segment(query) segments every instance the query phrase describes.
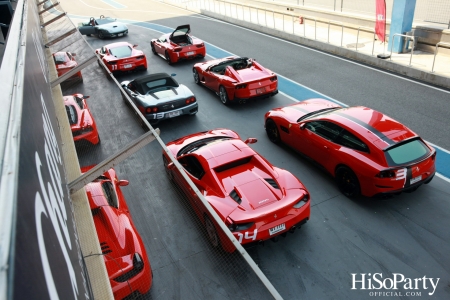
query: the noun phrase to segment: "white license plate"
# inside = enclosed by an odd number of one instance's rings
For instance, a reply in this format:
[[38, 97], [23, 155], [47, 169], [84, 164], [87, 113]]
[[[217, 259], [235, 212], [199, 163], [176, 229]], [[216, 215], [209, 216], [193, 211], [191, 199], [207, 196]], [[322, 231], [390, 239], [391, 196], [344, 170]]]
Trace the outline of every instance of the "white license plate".
[[123, 36], [123, 33], [119, 33], [118, 36]]
[[285, 224], [284, 222], [283, 224], [281, 224], [275, 227], [269, 229], [269, 234], [272, 235], [282, 231], [286, 229]]
[[132, 64], [126, 64], [122, 67], [127, 68], [131, 68], [132, 66]]
[[422, 175], [421, 175], [419, 176], [418, 176], [414, 178], [411, 179], [410, 182], [411, 185], [421, 180], [422, 179]]
[[265, 88], [263, 87], [264, 88], [260, 88], [256, 89], [256, 94], [261, 94], [265, 92]]
[[192, 51], [188, 52], [185, 54], [188, 56], [194, 55], [196, 53]]
[[170, 118], [178, 116], [182, 113], [181, 112], [180, 110], [176, 111], [173, 111], [168, 113], [168, 117]]

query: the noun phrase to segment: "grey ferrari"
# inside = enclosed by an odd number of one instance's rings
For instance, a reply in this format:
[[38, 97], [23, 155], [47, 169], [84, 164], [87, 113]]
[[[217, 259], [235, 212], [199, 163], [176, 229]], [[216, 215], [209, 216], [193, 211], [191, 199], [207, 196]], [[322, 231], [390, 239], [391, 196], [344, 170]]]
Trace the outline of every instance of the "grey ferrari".
[[78, 29], [81, 34], [89, 36], [93, 35], [97, 35], [101, 39], [109, 37], [119, 37], [128, 34], [128, 29], [123, 23], [119, 22], [112, 18], [101, 15], [100, 18], [91, 17], [88, 22], [79, 23]]
[[[131, 81], [124, 81], [120, 83], [122, 87], [140, 111], [147, 119], [150, 123], [154, 124], [164, 119], [168, 119], [182, 115], [195, 115], [198, 111], [198, 104], [194, 95], [190, 89], [184, 85], [179, 83], [171, 76], [165, 73], [154, 73], [156, 74], [145, 75], [137, 78]], [[126, 104], [128, 101], [124, 95], [122, 96]]]

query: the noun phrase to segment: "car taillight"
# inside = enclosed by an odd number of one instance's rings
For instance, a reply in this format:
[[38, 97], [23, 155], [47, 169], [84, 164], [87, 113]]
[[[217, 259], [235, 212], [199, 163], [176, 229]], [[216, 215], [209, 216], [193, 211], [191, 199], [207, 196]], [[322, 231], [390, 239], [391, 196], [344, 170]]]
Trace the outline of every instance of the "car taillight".
[[156, 107], [147, 107], [145, 110], [146, 113], [156, 113], [158, 110], [158, 108]]
[[243, 89], [247, 87], [247, 84], [239, 84], [241, 85], [236, 85], [235, 89]]
[[196, 46], [197, 48], [201, 48], [204, 47], [204, 43], [200, 43], [202, 44], [197, 44]]
[[107, 63], [110, 65], [116, 65], [117, 63], [117, 61], [108, 61]]
[[273, 82], [276, 81], [277, 81], [277, 76], [274, 76], [269, 79]]
[[141, 60], [139, 59], [144, 59], [145, 56], [139, 56], [135, 58], [138, 59]]
[[195, 97], [192, 97], [188, 99], [184, 102], [187, 104], [193, 103], [197, 100], [196, 99]]
[[379, 178], [395, 178], [396, 176], [396, 170], [392, 170], [393, 169], [389, 170], [385, 170], [381, 171], [376, 175], [375, 176]]
[[254, 224], [254, 222], [242, 223], [234, 223], [228, 216], [225, 222], [227, 226], [232, 232], [245, 230], [251, 228]]
[[293, 207], [297, 209], [302, 207], [304, 205], [309, 201], [309, 194], [305, 194], [302, 198], [300, 198], [298, 202], [296, 204], [295, 203]]
[[175, 47], [174, 52], [179, 52], [183, 49], [181, 48], [176, 48]]
[[431, 159], [434, 161], [436, 157], [436, 152], [432, 155]]

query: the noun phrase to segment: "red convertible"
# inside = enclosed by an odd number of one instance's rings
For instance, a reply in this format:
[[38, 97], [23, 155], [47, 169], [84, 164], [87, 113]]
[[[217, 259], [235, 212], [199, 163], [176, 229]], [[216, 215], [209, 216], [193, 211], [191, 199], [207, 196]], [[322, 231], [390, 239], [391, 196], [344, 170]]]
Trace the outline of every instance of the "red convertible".
[[[55, 52], [57, 53], [53, 53], [53, 56], [54, 62], [56, 66], [58, 76], [61, 76], [74, 68], [78, 66], [78, 64], [75, 59], [76, 54], [75, 53], [67, 52]], [[81, 71], [79, 71], [69, 78], [71, 79], [75, 79], [83, 81], [83, 77], [82, 76]]]
[[152, 39], [150, 43], [152, 51], [155, 55], [159, 55], [166, 60], [168, 64], [172, 64], [182, 60], [197, 58], [204, 58], [206, 55], [206, 49], [203, 41], [190, 35], [190, 25], [180, 25], [170, 34], [164, 34], [158, 39]]
[[218, 94], [222, 103], [226, 105], [237, 102], [244, 103], [250, 99], [256, 99], [267, 98], [278, 93], [278, 82], [276, 74], [261, 65], [251, 58], [231, 56], [222, 59], [218, 59], [202, 63], [195, 64], [193, 70], [193, 75], [195, 83], [204, 85]]
[[74, 141], [76, 142], [81, 141], [87, 141], [95, 145], [99, 143], [100, 141], [99, 135], [97, 129], [96, 123], [87, 105], [86, 100], [90, 96], [85, 96], [81, 94], [76, 94], [68, 96], [63, 96], [65, 106]]
[[436, 151], [415, 133], [397, 121], [379, 112], [369, 108], [360, 106], [346, 108], [324, 99], [311, 99], [296, 104], [271, 110], [265, 114], [265, 129], [270, 140], [275, 143], [283, 142], [303, 154], [318, 162], [334, 177], [341, 192], [350, 198], [361, 194], [368, 197], [386, 194], [397, 194], [401, 192], [410, 192], [416, 190], [420, 185], [430, 183], [436, 171], [435, 164]]
[[[114, 169], [110, 169], [101, 176], [85, 186], [90, 206], [99, 241], [114, 297], [116, 299], [122, 299], [132, 294], [137, 291], [141, 294], [145, 294], [150, 290], [152, 283], [152, 272], [145, 248], [140, 236], [135, 227], [130, 215], [127, 204], [120, 188], [129, 184], [128, 180], [118, 180], [116, 173]], [[87, 171], [93, 166], [82, 168], [82, 173]]]
[[126, 72], [136, 70], [147, 70], [147, 62], [146, 57], [143, 51], [135, 49], [138, 45], [133, 45], [127, 42], [118, 42], [116, 43], [108, 44], [99, 49], [96, 49], [96, 53], [100, 55], [101, 59], [107, 67], [109, 71], [115, 74], [122, 72]]
[[[210, 131], [193, 134], [168, 143], [167, 147], [171, 153], [183, 167], [186, 173], [236, 238], [244, 246], [252, 246], [270, 239], [276, 241], [279, 235], [284, 235], [288, 232], [292, 232], [308, 221], [310, 216], [310, 194], [300, 180], [288, 171], [275, 167], [246, 144], [256, 143], [256, 139], [252, 138], [242, 141], [236, 132], [226, 129], [216, 129]], [[163, 161], [168, 175], [181, 189], [187, 197], [197, 215], [205, 225], [208, 238], [214, 247], [222, 246], [225, 250], [231, 252], [235, 250], [231, 242], [212, 217], [165, 152], [163, 150]]]

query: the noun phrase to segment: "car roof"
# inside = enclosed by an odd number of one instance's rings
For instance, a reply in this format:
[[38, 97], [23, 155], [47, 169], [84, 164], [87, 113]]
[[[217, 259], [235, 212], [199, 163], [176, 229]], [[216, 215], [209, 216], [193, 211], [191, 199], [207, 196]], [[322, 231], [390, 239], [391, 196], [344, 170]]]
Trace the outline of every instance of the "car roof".
[[399, 122], [380, 112], [373, 109], [361, 106], [356, 107], [342, 108], [323, 115], [318, 116], [317, 119], [328, 119], [343, 125], [352, 131], [362, 136], [380, 149], [384, 149], [404, 140], [417, 136], [416, 134], [404, 125]]
[[133, 82], [135, 83], [139, 93], [142, 95], [146, 94], [146, 93], [149, 89], [146, 83], [159, 80], [162, 79], [167, 79], [166, 85], [169, 86], [178, 87], [179, 85], [177, 81], [171, 76], [166, 73], [154, 73], [156, 74], [151, 74], [142, 76], [134, 79]]

